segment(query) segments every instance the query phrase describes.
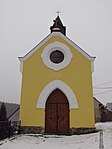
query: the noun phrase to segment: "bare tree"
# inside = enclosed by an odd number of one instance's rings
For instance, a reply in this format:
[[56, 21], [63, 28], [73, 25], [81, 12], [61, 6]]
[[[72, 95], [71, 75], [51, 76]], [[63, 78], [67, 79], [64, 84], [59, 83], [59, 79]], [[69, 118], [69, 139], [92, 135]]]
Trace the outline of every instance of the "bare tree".
[[5, 103], [3, 102], [0, 109], [0, 121], [8, 121], [7, 117], [7, 113]]

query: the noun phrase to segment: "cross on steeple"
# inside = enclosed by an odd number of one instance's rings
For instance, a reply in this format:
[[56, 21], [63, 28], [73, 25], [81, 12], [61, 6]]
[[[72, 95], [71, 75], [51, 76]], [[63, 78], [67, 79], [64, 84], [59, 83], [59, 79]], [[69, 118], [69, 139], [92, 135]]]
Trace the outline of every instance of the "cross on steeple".
[[57, 14], [58, 17], [61, 12], [59, 10], [56, 12]]

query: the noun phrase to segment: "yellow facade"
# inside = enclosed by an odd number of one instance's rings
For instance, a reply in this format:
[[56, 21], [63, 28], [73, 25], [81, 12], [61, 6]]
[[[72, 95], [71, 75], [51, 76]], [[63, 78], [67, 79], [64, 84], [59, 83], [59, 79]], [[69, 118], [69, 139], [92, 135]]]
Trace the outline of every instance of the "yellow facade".
[[[93, 128], [95, 127], [94, 118], [94, 111], [92, 85], [92, 65], [90, 60], [89, 60], [82, 54], [65, 40], [60, 36], [53, 36], [41, 46], [28, 58], [24, 61], [23, 60], [22, 81], [21, 97], [20, 106], [20, 115], [21, 125], [24, 126], [45, 126], [45, 109], [36, 108], [38, 98], [41, 92], [46, 85], [54, 80], [60, 80], [66, 83], [72, 90], [76, 96], [79, 108], [74, 109], [70, 109], [70, 128], [74, 127], [77, 128]], [[61, 43], [65, 44], [70, 50], [73, 56], [72, 60], [68, 66], [58, 71], [55, 71], [46, 67], [41, 58], [41, 54], [42, 54], [44, 48], [51, 43], [56, 42], [54, 41], [58, 41]]]

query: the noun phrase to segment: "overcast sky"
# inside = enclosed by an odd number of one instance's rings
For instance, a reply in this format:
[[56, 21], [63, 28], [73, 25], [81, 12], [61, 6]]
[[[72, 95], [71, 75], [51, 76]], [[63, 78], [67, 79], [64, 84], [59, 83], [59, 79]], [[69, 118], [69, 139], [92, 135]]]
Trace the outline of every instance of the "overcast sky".
[[20, 103], [21, 76], [19, 63], [18, 56], [23, 56], [29, 51], [44, 38], [50, 33], [49, 27], [51, 26], [56, 15], [57, 10], [61, 11], [60, 17], [63, 23], [67, 28], [67, 36], [83, 49], [87, 52], [92, 56], [96, 56], [96, 59], [94, 65], [93, 81], [94, 91], [94, 96], [98, 98], [102, 102], [105, 104], [108, 102], [112, 102], [112, 0], [0, 0], [0, 101]]

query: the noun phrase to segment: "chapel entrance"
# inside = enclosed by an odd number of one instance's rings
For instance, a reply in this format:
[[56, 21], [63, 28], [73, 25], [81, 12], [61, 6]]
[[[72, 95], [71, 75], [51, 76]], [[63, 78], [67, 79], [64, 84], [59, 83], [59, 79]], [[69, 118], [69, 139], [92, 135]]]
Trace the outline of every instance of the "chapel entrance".
[[58, 134], [64, 134], [69, 133], [69, 104], [67, 98], [64, 93], [60, 90], [59, 89], [55, 89], [49, 96], [46, 103], [45, 112], [45, 133]]

